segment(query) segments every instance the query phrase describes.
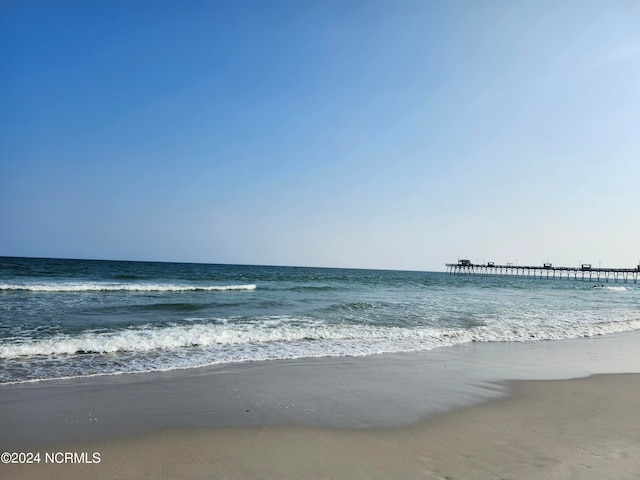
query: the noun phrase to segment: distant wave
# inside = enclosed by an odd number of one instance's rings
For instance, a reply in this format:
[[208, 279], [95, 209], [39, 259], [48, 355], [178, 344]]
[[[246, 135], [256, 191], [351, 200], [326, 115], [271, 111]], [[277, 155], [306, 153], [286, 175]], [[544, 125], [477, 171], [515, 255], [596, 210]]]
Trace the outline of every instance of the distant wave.
[[57, 283], [25, 284], [0, 284], [0, 291], [4, 290], [38, 292], [116, 292], [120, 291], [137, 292], [176, 292], [199, 291], [221, 291], [244, 290], [252, 290], [256, 289], [256, 284], [234, 285], [211, 285], [207, 286], [193, 285], [159, 284], [124, 283]]
[[325, 291], [340, 290], [341, 288], [336, 286], [326, 285], [298, 285], [290, 287], [290, 290], [295, 291]]

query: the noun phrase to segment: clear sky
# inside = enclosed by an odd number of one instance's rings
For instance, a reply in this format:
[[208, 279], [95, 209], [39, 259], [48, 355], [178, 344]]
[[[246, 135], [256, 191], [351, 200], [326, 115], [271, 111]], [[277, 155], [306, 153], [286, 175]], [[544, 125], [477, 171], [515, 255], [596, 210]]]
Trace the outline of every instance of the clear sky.
[[132, 1], [1, 0], [0, 9], [0, 255], [436, 270], [459, 258], [526, 264], [636, 266], [640, 260], [640, 4], [639, 0], [565, 1], [349, 1]]

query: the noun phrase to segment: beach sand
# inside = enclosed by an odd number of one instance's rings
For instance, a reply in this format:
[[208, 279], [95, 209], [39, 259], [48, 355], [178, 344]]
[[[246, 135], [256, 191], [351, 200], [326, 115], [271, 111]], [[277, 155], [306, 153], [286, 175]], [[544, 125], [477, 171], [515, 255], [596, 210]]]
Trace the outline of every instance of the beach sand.
[[[0, 477], [10, 479], [117, 479], [205, 479], [427, 478], [512, 479], [640, 479], [640, 377], [639, 372], [638, 333], [601, 338], [520, 344], [470, 345], [411, 354], [342, 359], [323, 359], [239, 365], [164, 374], [148, 374], [6, 386], [0, 389], [0, 439], [3, 451], [41, 452], [41, 463], [28, 465], [0, 464]], [[94, 460], [98, 452], [100, 463], [46, 463], [44, 455], [59, 452], [85, 453], [84, 459]]]

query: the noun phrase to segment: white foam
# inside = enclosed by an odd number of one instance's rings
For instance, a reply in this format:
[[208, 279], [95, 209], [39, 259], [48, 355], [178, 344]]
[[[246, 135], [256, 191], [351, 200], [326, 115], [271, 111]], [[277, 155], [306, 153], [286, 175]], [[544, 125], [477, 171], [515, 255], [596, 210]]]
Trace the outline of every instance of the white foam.
[[202, 286], [198, 285], [162, 284], [126, 283], [99, 283], [101, 282], [90, 283], [52, 282], [54, 283], [28, 284], [0, 284], [0, 290], [7, 290], [37, 292], [116, 292], [120, 291], [135, 292], [175, 292], [198, 291], [220, 291], [243, 290], [252, 290], [256, 289], [256, 284], [236, 285], [206, 285]]
[[271, 358], [285, 358], [287, 349], [294, 344], [298, 348], [303, 343], [309, 350], [317, 353], [320, 341], [327, 357], [339, 353], [343, 342], [349, 342], [349, 354], [370, 354], [372, 342], [381, 349], [374, 353], [427, 349], [439, 346], [471, 342], [512, 342], [561, 339], [602, 335], [640, 329], [640, 319], [629, 319], [618, 321], [598, 321], [590, 323], [572, 322], [554, 325], [538, 325], [526, 323], [507, 323], [479, 326], [468, 329], [452, 329], [429, 327], [406, 328], [390, 326], [327, 324], [318, 320], [283, 317], [266, 317], [261, 320], [244, 323], [219, 322], [155, 327], [150, 325], [140, 328], [132, 328], [115, 332], [86, 332], [75, 335], [62, 334], [43, 339], [22, 340], [0, 345], [0, 358], [7, 359], [22, 357], [82, 354], [143, 353], [157, 351], [175, 351], [189, 347], [203, 347], [216, 346], [232, 350], [236, 347], [252, 346], [258, 348], [278, 343], [278, 354]]
[[595, 336], [640, 329], [640, 318], [613, 322], [606, 321], [587, 324], [571, 323], [564, 326], [526, 326], [517, 324], [497, 326], [480, 326], [469, 329], [446, 329], [430, 327], [408, 328], [365, 325], [328, 325], [317, 320], [283, 317], [269, 317], [260, 322], [252, 322], [242, 325], [230, 323], [177, 325], [160, 328], [148, 327], [110, 333], [85, 333], [78, 335], [60, 335], [47, 339], [13, 342], [9, 345], [0, 345], [0, 355], [6, 368], [0, 372], [0, 383], [16, 383], [65, 378], [185, 369], [217, 364], [301, 358], [350, 356], [362, 356], [386, 353], [417, 351], [472, 342], [521, 342]]

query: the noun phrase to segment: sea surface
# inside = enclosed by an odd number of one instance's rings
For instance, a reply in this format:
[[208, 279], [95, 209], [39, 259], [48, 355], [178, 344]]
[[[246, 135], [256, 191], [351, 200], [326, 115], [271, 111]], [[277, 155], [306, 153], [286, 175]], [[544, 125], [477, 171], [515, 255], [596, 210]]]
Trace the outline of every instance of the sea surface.
[[494, 276], [463, 276], [444, 273], [289, 267], [14, 258], [0, 257], [0, 383], [15, 383], [62, 378], [182, 369], [223, 363], [311, 357], [358, 356], [442, 348], [468, 342], [525, 342], [597, 336], [640, 329], [640, 284]]

